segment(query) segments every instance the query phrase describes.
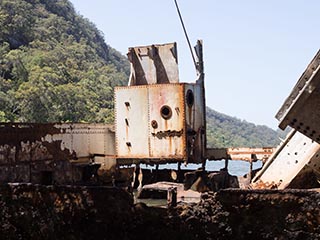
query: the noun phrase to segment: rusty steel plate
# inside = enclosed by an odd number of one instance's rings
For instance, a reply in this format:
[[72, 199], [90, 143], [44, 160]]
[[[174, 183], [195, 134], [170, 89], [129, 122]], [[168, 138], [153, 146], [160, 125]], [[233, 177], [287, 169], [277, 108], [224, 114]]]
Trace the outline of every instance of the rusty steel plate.
[[317, 161], [316, 168], [319, 164], [320, 145], [316, 142], [297, 131], [293, 130], [288, 136], [284, 143], [278, 147], [278, 148], [268, 160], [264, 166], [261, 171], [260, 170], [252, 181], [253, 185], [260, 186], [262, 181], [266, 186], [272, 185], [279, 189], [283, 189], [287, 187], [290, 183], [303, 169], [306, 165], [310, 164], [315, 165], [314, 161]]
[[167, 44], [157, 44], [148, 46], [144, 46], [136, 47], [129, 48], [128, 57], [131, 63], [131, 73], [129, 81], [129, 86], [140, 85], [155, 84], [159, 84], [178, 83], [179, 81], [178, 67], [177, 50], [176, 43], [169, 43]]
[[280, 121], [279, 126], [282, 130], [289, 126], [299, 131], [313, 140], [320, 143], [320, 124], [319, 126], [320, 118], [320, 50], [316, 55], [300, 78], [290, 94], [277, 114], [276, 118]]

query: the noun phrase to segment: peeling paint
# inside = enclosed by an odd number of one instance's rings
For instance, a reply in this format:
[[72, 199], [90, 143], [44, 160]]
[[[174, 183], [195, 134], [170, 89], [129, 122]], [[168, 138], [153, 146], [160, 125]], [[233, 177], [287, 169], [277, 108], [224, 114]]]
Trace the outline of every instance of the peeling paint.
[[[83, 166], [98, 166], [105, 162], [109, 169], [115, 162], [111, 156], [114, 156], [114, 136], [113, 127], [105, 124], [44, 124], [22, 123], [6, 123], [0, 125], [0, 133], [2, 137], [0, 139], [0, 182], [25, 182], [49, 184], [73, 184], [83, 181], [84, 176], [88, 170]], [[95, 162], [95, 155], [99, 155], [99, 161]]]

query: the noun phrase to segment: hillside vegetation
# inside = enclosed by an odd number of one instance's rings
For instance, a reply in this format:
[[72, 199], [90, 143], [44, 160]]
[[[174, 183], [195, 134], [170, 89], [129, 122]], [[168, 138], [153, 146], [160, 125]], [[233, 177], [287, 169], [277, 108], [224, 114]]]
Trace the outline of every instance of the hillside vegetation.
[[[94, 24], [78, 14], [71, 3], [66, 0], [0, 0], [0, 122], [16, 121], [23, 122], [96, 122], [113, 123], [113, 86], [125, 85], [129, 77], [129, 64], [125, 57], [105, 43], [104, 37]], [[277, 132], [265, 126], [258, 126], [214, 111], [208, 108], [207, 120], [208, 124], [208, 145], [212, 147], [252, 146], [275, 146], [279, 141]]]
[[113, 86], [125, 84], [128, 78], [129, 70], [129, 65], [126, 58], [110, 47], [105, 44], [104, 38], [99, 30], [89, 21], [76, 13], [71, 3], [66, 0], [1, 0], [0, 6], [0, 121], [47, 122], [79, 122], [83, 121], [90, 122], [113, 122]]
[[281, 131], [280, 129], [276, 131], [266, 126], [256, 125], [243, 120], [220, 113], [209, 108], [207, 108], [207, 129], [208, 147], [213, 147], [273, 147], [277, 146], [280, 142], [280, 138], [284, 139], [289, 129], [286, 131]]

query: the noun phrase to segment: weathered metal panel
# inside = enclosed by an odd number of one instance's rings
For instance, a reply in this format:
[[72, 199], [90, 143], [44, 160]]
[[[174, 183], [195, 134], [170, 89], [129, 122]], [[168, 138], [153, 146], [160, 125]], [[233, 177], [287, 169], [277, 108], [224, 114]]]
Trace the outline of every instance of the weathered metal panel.
[[[114, 149], [105, 147], [106, 144], [114, 145], [114, 134], [110, 130], [111, 126], [103, 124], [90, 124], [74, 123], [70, 124], [54, 124], [54, 127], [60, 131], [54, 134], [46, 134], [42, 139], [43, 142], [52, 143], [60, 143], [60, 151], [68, 150], [72, 159], [83, 158], [89, 159], [91, 155], [114, 155]], [[108, 143], [105, 142], [108, 137]]]
[[149, 145], [148, 138], [149, 134], [148, 123], [148, 90], [146, 86], [137, 86], [135, 87], [121, 87], [115, 88], [115, 102], [116, 118], [115, 122], [116, 126], [116, 150], [118, 158], [144, 158], [149, 157]]
[[193, 129], [198, 129], [204, 126], [204, 115], [202, 90], [200, 85], [198, 84], [185, 84], [185, 97], [184, 95], [185, 101], [186, 121], [187, 124]]
[[46, 137], [48, 135], [52, 136], [60, 134], [60, 129], [56, 128], [53, 124], [38, 124], [16, 123], [3, 123], [0, 127], [0, 132], [1, 136], [0, 141], [0, 147], [2, 150], [0, 153], [0, 159], [2, 159], [4, 164], [10, 164], [15, 162], [35, 160], [43, 160], [57, 158], [61, 155], [65, 158], [68, 158], [69, 152], [61, 151], [60, 142], [55, 140], [55, 144], [47, 144]]
[[176, 160], [187, 160], [186, 144], [186, 140], [184, 96], [184, 84], [155, 84], [153, 85], [136, 86], [117, 88], [115, 89], [116, 103], [116, 140], [117, 158], [136, 159], [145, 160], [149, 159], [154, 161], [161, 162]]
[[184, 98], [184, 84], [163, 84], [161, 85], [152, 85], [148, 86], [149, 94], [148, 93], [149, 101], [149, 110], [150, 138], [150, 157], [157, 158], [187, 159], [186, 148], [186, 143], [185, 114], [184, 107], [185, 103]]
[[131, 75], [129, 81], [129, 86], [138, 85], [156, 84], [167, 83], [178, 83], [179, 81], [178, 75], [177, 56], [177, 52], [176, 43], [168, 43], [170, 44], [157, 45], [143, 46], [139, 47], [129, 48], [128, 57], [131, 63]]
[[62, 144], [65, 144], [70, 151], [73, 155], [74, 159], [79, 159], [88, 158], [90, 154], [89, 149], [89, 131], [88, 126], [81, 124], [72, 124], [69, 126], [64, 124], [62, 127], [67, 127], [66, 129], [66, 133], [62, 135], [61, 134], [62, 140]]
[[114, 133], [110, 132], [111, 126], [100, 124], [39, 124], [17, 123], [3, 123], [0, 127], [0, 134], [3, 138], [0, 138], [0, 172], [2, 173], [0, 181], [7, 182], [25, 182], [42, 183], [50, 180], [58, 184], [67, 184], [81, 181], [82, 177], [83, 169], [77, 166], [83, 163], [87, 165], [93, 163], [94, 159], [93, 156], [98, 155], [104, 158], [104, 162], [109, 161], [106, 157], [110, 158], [114, 151], [109, 151], [110, 149], [104, 147], [106, 136], [113, 144], [114, 140]]
[[190, 84], [183, 83], [179, 84], [156, 84], [136, 86], [121, 87], [115, 89], [116, 107], [116, 137], [117, 159], [134, 159], [137, 161], [151, 160], [155, 162], [181, 161], [200, 162], [203, 160], [205, 149], [204, 115], [202, 90], [200, 84]]
[[[175, 160], [182, 161], [189, 160], [192, 162], [201, 162], [205, 146], [203, 139], [204, 132], [203, 99], [201, 86], [197, 84], [187, 84], [157, 84], [116, 88], [116, 131], [117, 159], [131, 158], [143, 160], [150, 159], [157, 161], [163, 162]], [[132, 125], [139, 126], [140, 129], [132, 131]], [[139, 115], [135, 114], [139, 111]]]
[[319, 113], [320, 105], [320, 50], [316, 55], [300, 78], [290, 94], [277, 114], [276, 117], [280, 122], [279, 127], [284, 130], [288, 125], [294, 128], [315, 141], [320, 142], [320, 125], [318, 124], [320, 121], [320, 111]]
[[266, 163], [260, 172], [258, 172], [256, 176], [253, 180], [253, 187], [260, 188], [263, 183], [266, 186], [274, 186], [280, 189], [286, 188], [299, 172], [301, 172], [305, 165], [310, 164], [310, 159], [316, 159], [319, 161], [320, 148], [320, 144], [316, 142], [297, 131], [292, 131], [288, 136], [284, 143], [280, 146], [278, 148]]
[[[103, 125], [93, 125], [95, 126], [90, 126], [87, 132], [88, 132], [89, 137], [88, 138], [88, 145], [89, 151], [90, 153], [99, 154], [104, 154], [106, 151], [105, 147], [106, 143], [106, 137], [109, 133], [109, 129], [104, 128]], [[109, 144], [112, 144], [112, 142], [109, 142]]]
[[104, 137], [104, 152], [106, 156], [114, 156], [116, 155], [115, 140], [115, 131], [113, 126], [105, 130]]
[[184, 92], [186, 121], [187, 135], [187, 141], [188, 151], [189, 157], [188, 162], [200, 163], [203, 159], [205, 152], [206, 147], [205, 140], [205, 121], [204, 116], [205, 118], [204, 99], [202, 89], [200, 84], [185, 84], [185, 88]]

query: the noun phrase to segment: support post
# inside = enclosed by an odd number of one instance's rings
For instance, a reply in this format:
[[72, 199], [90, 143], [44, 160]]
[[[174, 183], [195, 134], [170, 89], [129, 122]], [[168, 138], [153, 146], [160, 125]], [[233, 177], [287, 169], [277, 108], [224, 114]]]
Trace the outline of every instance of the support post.
[[252, 178], [253, 164], [252, 159], [250, 159], [250, 164], [249, 175], [249, 179], [251, 183]]
[[175, 187], [171, 187], [169, 188], [168, 189], [167, 196], [167, 200], [168, 208], [176, 207], [177, 203], [177, 188]]

